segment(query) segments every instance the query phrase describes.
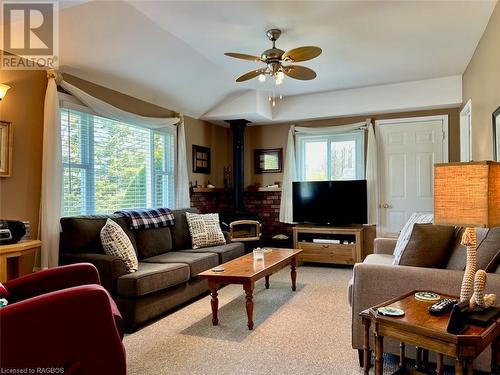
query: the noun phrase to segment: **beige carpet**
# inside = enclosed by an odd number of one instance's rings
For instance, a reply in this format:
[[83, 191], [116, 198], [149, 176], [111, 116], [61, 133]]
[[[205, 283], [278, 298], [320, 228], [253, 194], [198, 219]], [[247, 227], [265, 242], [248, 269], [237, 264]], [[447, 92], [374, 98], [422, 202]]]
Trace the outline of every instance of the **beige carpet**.
[[358, 367], [357, 351], [351, 349], [351, 311], [347, 301], [347, 284], [353, 268], [319, 267], [298, 267], [297, 291], [292, 293], [288, 268], [272, 276], [270, 289], [266, 290], [262, 279], [256, 285], [254, 295], [254, 331], [249, 331], [246, 326], [246, 315], [242, 286], [231, 285], [219, 290], [219, 326], [214, 327], [211, 323], [210, 297], [206, 296], [132, 334], [125, 337], [124, 342], [127, 352], [128, 374], [135, 374], [310, 374], [361, 374], [363, 370]]

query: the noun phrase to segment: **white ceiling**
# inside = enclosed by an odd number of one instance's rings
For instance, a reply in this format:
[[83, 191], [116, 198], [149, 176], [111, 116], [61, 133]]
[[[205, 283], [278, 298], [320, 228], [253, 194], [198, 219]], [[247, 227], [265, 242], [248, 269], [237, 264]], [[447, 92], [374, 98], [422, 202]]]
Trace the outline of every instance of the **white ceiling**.
[[304, 45], [317, 45], [323, 49], [322, 56], [301, 64], [315, 70], [319, 76], [313, 81], [286, 80], [280, 89], [286, 97], [450, 76], [463, 73], [483, 33], [496, 2], [490, 1], [246, 1], [138, 1], [134, 2], [96, 1], [64, 7], [60, 13], [60, 58], [61, 70], [139, 98], [199, 118], [229, 98], [249, 90], [260, 90], [269, 88], [255, 79], [244, 83], [233, 82], [237, 76], [254, 68], [257, 63], [224, 57], [223, 52], [239, 52], [257, 55], [271, 46], [264, 33], [268, 28], [277, 27], [284, 31], [276, 46], [285, 50]]

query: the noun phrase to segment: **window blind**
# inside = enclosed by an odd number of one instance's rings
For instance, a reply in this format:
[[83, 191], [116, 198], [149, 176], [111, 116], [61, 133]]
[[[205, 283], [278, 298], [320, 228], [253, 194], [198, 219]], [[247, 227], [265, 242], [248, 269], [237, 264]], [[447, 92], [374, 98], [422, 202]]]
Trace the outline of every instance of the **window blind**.
[[173, 207], [174, 196], [175, 132], [157, 131], [124, 123], [68, 108], [60, 108], [61, 120], [62, 151], [63, 163], [63, 215], [66, 216], [110, 213], [120, 209], [155, 207]]
[[337, 180], [355, 180], [364, 178], [364, 131], [354, 131], [347, 133], [325, 135], [297, 135], [296, 139], [298, 174], [299, 180], [312, 181]]

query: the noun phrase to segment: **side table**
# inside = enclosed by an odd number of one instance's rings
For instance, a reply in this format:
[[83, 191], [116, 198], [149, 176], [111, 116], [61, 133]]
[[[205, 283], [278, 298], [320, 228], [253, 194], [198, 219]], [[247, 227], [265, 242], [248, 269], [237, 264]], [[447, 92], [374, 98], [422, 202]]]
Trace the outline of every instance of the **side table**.
[[0, 245], [0, 282], [4, 282], [8, 280], [9, 276], [8, 271], [8, 259], [12, 258], [16, 258], [14, 261], [14, 268], [12, 272], [14, 278], [21, 276], [22, 271], [23, 267], [23, 261], [25, 256], [36, 252], [41, 246], [42, 242], [38, 240], [23, 240], [13, 244], [4, 245]]
[[[375, 340], [375, 375], [383, 375], [383, 337], [390, 337], [400, 341], [400, 367], [404, 367], [405, 357], [405, 345], [409, 344], [417, 347], [417, 368], [421, 366], [422, 354], [427, 361], [429, 350], [437, 353], [437, 365], [436, 374], [442, 374], [443, 364], [443, 355], [455, 358], [455, 374], [460, 375], [465, 373], [473, 375], [473, 361], [487, 346], [492, 345], [492, 374], [499, 370], [500, 338], [500, 317], [487, 327], [480, 327], [471, 325], [462, 333], [458, 335], [450, 334], [446, 330], [450, 312], [439, 316], [433, 316], [429, 314], [428, 309], [434, 302], [426, 302], [418, 300], [414, 297], [415, 291], [402, 296], [392, 299], [363, 311], [360, 314], [365, 329], [364, 334], [364, 373], [369, 374], [371, 352], [369, 340], [371, 325]], [[378, 314], [376, 308], [389, 305], [404, 310], [406, 315], [400, 317], [391, 317]], [[459, 298], [446, 295], [440, 295], [442, 297]]]

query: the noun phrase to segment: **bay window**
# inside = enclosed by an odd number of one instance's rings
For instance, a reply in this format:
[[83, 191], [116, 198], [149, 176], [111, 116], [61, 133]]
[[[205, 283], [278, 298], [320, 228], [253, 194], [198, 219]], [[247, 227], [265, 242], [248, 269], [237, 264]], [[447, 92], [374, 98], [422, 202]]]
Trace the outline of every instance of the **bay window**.
[[175, 131], [158, 131], [101, 117], [90, 112], [71, 108], [60, 108], [63, 169], [63, 216], [97, 214], [108, 214], [120, 209], [155, 207], [174, 207], [174, 176], [176, 137]]

